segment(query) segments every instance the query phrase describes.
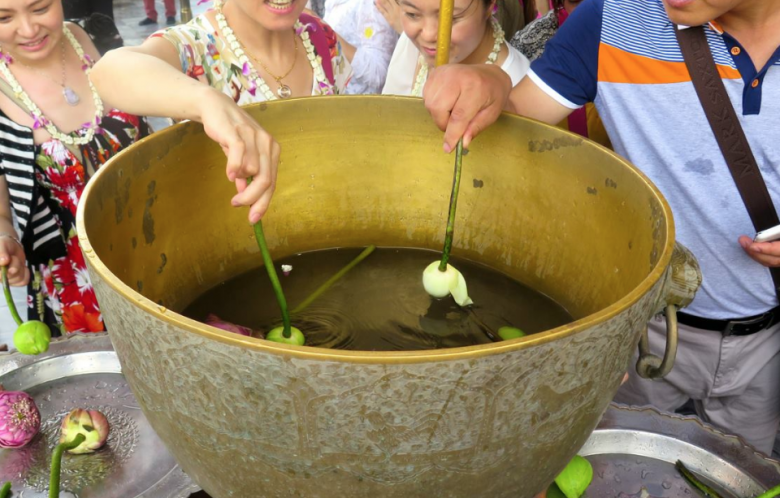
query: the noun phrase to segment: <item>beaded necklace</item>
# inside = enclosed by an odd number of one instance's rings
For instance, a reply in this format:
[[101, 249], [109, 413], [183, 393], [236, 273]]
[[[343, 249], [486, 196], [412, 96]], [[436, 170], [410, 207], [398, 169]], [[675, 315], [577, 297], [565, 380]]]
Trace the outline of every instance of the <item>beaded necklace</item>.
[[[498, 58], [502, 46], [504, 42], [504, 32], [497, 20], [495, 18], [491, 18], [491, 24], [493, 29], [494, 43], [492, 50], [484, 64], [495, 64]], [[414, 96], [422, 97], [422, 89], [424, 84], [427, 79], [429, 68], [422, 55], [421, 54], [418, 60], [418, 64], [420, 67], [413, 86], [411, 95]]]
[[[291, 94], [289, 87], [281, 84], [277, 90], [278, 97], [273, 93], [268, 85], [259, 74], [247, 55], [243, 47], [228, 24], [222, 10], [222, 3], [216, 5], [216, 18], [220, 32], [231, 49], [241, 64], [242, 74], [247, 78], [249, 86], [247, 91], [254, 96], [258, 87], [267, 101], [279, 98], [288, 98]], [[329, 94], [334, 92], [322, 68], [322, 58], [316, 55], [314, 48], [310, 40], [309, 34], [304, 25], [297, 20], [294, 27], [296, 34], [300, 37], [313, 71], [318, 88], [323, 89], [323, 93]]]
[[67, 26], [63, 25], [63, 33], [68, 40], [82, 62], [82, 71], [86, 74], [95, 107], [95, 119], [82, 125], [81, 129], [86, 131], [81, 136], [76, 133], [67, 134], [62, 132], [45, 117], [40, 109], [30, 98], [10, 71], [9, 64], [13, 63], [13, 58], [9, 55], [0, 56], [0, 72], [11, 87], [15, 95], [27, 108], [34, 121], [33, 129], [43, 128], [55, 139], [70, 145], [83, 145], [88, 143], [92, 140], [103, 115], [103, 102], [89, 78], [93, 62], [89, 56], [85, 54], [81, 46]]

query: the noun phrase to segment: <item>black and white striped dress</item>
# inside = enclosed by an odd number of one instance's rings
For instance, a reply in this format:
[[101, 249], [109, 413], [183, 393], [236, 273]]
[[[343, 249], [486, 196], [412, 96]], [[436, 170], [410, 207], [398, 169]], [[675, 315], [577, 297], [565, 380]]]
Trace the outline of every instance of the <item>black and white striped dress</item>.
[[113, 110], [103, 117], [98, 131], [90, 142], [79, 148], [80, 154], [75, 154], [61, 142], [53, 139], [41, 144], [34, 143], [32, 130], [15, 122], [0, 111], [0, 174], [6, 178], [10, 204], [22, 232], [21, 239], [31, 276], [28, 292], [28, 320], [42, 320], [51, 327], [54, 335], [70, 332], [97, 332], [105, 329], [78, 243], [75, 228], [75, 212], [81, 193], [88, 180], [85, 158], [96, 168], [119, 151], [146, 135], [148, 131], [145, 121], [135, 116]]

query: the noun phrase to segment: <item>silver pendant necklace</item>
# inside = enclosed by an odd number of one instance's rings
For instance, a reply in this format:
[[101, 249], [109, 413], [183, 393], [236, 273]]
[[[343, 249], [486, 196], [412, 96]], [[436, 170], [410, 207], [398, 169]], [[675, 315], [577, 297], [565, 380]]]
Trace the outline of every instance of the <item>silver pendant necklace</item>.
[[65, 65], [66, 51], [64, 41], [63, 39], [61, 42], [61, 54], [62, 76], [62, 81], [60, 82], [52, 78], [46, 73], [36, 68], [31, 67], [23, 63], [21, 64], [32, 70], [47, 77], [49, 79], [62, 87], [62, 95], [69, 106], [77, 106], [81, 100], [79, 96], [70, 86], [66, 85], [66, 63]]
[[66, 85], [66, 67], [65, 60], [66, 54], [64, 40], [61, 42], [62, 64], [62, 83], [59, 84], [62, 88], [62, 93], [65, 100], [70, 106], [77, 106], [80, 102], [80, 98], [78, 94], [70, 87]]

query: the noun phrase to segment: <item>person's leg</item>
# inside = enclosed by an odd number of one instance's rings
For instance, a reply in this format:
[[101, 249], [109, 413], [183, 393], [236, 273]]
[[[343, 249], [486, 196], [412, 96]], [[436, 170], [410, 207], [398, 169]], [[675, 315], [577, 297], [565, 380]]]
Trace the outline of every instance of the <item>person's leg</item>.
[[[708, 395], [718, 365], [720, 334], [691, 328], [680, 324], [678, 328], [679, 333], [678, 350], [673, 369], [665, 379], [651, 380], [640, 378], [634, 367], [639, 353], [636, 354], [629, 370], [629, 379], [620, 389], [615, 398], [617, 402], [632, 405], [650, 405], [662, 411], [672, 412], [684, 405], [689, 398], [700, 399]], [[666, 341], [666, 327], [665, 318], [661, 316], [652, 318], [648, 325], [648, 335], [651, 353], [663, 357]]]
[[147, 18], [151, 20], [157, 22], [158, 14], [155, 8], [155, 0], [144, 0], [144, 7], [146, 12]]
[[166, 18], [175, 18], [176, 12], [176, 0], [164, 0]]
[[91, 13], [97, 13], [104, 14], [114, 20], [113, 5], [113, 0], [90, 0], [90, 7]]
[[757, 449], [768, 455], [771, 454], [780, 421], [780, 326], [776, 326], [771, 329], [749, 336], [724, 338], [721, 359], [714, 386], [710, 397], [696, 402], [697, 411], [704, 420], [729, 432], [740, 436]]

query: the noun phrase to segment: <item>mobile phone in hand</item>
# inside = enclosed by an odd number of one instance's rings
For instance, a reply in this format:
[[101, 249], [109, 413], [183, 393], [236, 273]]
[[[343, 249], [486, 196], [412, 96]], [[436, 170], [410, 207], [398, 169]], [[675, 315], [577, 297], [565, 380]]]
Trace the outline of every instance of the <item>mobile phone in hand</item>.
[[775, 241], [780, 239], [780, 225], [778, 225], [763, 231], [757, 232], [754, 238], [754, 242], [768, 242]]

